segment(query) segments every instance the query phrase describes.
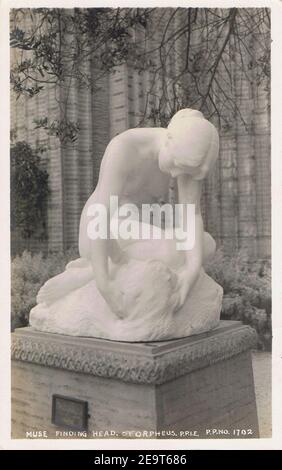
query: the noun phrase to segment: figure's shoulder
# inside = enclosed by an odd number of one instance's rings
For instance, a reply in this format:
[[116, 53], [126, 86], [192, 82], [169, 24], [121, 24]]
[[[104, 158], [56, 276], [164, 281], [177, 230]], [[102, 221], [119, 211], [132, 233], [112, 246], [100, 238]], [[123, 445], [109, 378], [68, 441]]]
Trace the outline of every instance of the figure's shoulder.
[[124, 131], [112, 138], [110, 142], [111, 145], [123, 145], [121, 144], [129, 145], [133, 145], [145, 139], [152, 137], [152, 131], [153, 133], [157, 132], [155, 128], [143, 128], [139, 127], [137, 128], [131, 128]]
[[[156, 129], [152, 128], [134, 128], [132, 129], [128, 129], [112, 138], [112, 139], [108, 145], [105, 154], [105, 160], [114, 159], [118, 157], [121, 162], [123, 160], [128, 161], [128, 159], [132, 160], [132, 166], [134, 164], [133, 160], [138, 160], [138, 155], [141, 159], [144, 148], [148, 154], [155, 140]], [[134, 159], [130, 158], [134, 154]]]
[[123, 148], [125, 151], [127, 146], [128, 147], [134, 142], [134, 138], [132, 134], [133, 129], [128, 129], [119, 134], [118, 134], [111, 139], [107, 147], [107, 151], [111, 151], [110, 152], [119, 148]]
[[130, 161], [129, 157], [134, 149], [132, 140], [128, 137], [127, 133], [130, 131], [125, 131], [112, 138], [107, 147], [103, 157], [101, 166], [102, 174], [106, 172], [114, 173], [119, 174], [127, 172]]

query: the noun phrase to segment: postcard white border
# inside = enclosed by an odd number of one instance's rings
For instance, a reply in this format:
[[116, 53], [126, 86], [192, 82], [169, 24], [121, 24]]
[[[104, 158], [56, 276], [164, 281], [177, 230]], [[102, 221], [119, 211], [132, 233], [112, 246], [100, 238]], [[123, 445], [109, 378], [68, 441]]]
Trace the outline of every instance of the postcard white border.
[[9, 72], [9, 9], [24, 7], [54, 7], [71, 8], [76, 6], [83, 7], [99, 7], [103, 6], [118, 7], [140, 7], [140, 3], [122, 0], [101, 1], [71, 0], [0, 0], [0, 62], [1, 66], [0, 85], [0, 106], [2, 111], [0, 115], [1, 148], [0, 163], [0, 189], [1, 193], [0, 206], [0, 267], [1, 271], [0, 282], [0, 424], [0, 449], [90, 449], [94, 450], [118, 449], [155, 449], [180, 450], [207, 449], [258, 449], [282, 449], [282, 405], [281, 401], [282, 391], [282, 277], [282, 122], [282, 94], [281, 90], [282, 78], [282, 1], [276, 0], [210, 0], [206, 1], [188, 0], [158, 0], [142, 0], [142, 7], [151, 6], [230, 8], [231, 7], [271, 7], [272, 33], [272, 82], [272, 110], [271, 114], [272, 170], [272, 231], [273, 343], [272, 361], [273, 381], [272, 404], [273, 434], [271, 438], [225, 440], [227, 439], [147, 440], [136, 439], [128, 440], [110, 440], [104, 439], [94, 440], [16, 440], [10, 438], [11, 425], [10, 384], [10, 234], [9, 211]]

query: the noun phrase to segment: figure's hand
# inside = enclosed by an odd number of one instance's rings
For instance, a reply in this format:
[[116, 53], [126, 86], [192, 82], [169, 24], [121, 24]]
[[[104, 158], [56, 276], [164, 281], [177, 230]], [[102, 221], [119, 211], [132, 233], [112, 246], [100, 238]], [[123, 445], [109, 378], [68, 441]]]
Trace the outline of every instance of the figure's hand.
[[115, 281], [108, 281], [107, 286], [104, 290], [103, 288], [102, 294], [108, 305], [113, 313], [115, 313], [118, 317], [122, 319], [127, 316], [126, 310], [125, 309], [124, 294], [117, 286]]

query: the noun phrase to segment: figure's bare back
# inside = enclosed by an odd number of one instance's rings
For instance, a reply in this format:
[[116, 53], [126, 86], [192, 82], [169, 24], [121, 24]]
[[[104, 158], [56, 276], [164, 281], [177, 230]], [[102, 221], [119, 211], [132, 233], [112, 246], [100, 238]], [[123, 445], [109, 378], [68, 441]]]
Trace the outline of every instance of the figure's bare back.
[[111, 140], [106, 150], [102, 160], [98, 184], [96, 189], [90, 197], [88, 201], [92, 203], [97, 201], [98, 192], [103, 190], [109, 179], [115, 182], [122, 173], [123, 179], [123, 183], [121, 191], [117, 194], [112, 192], [112, 195], [118, 196], [121, 204], [128, 202], [137, 204], [158, 202], [160, 200], [166, 200], [168, 195], [169, 179], [169, 175], [161, 171], [156, 156], [156, 149], [154, 143], [155, 133], [163, 131], [163, 129], [148, 128], [127, 130]]
[[[105, 172], [112, 170], [114, 161], [120, 167], [124, 177], [124, 182], [121, 193], [115, 195], [119, 196], [120, 204], [128, 203], [133, 203], [137, 205], [144, 203], [150, 203], [167, 200], [169, 183], [169, 176], [160, 170], [157, 156], [158, 150], [155, 143], [156, 137], [165, 129], [145, 128], [139, 128], [126, 131], [113, 139], [106, 150], [101, 167], [99, 182], [99, 187], [103, 186]], [[118, 177], [119, 169], [115, 167], [115, 173], [112, 178]]]
[[90, 220], [87, 216], [87, 210], [89, 205], [102, 202], [105, 191], [112, 196], [118, 196], [120, 205], [127, 203], [133, 203], [139, 207], [143, 204], [162, 203], [168, 201], [169, 184], [170, 176], [160, 170], [158, 160], [158, 151], [157, 140], [164, 130], [160, 128], [141, 128], [139, 129], [130, 129], [112, 139], [107, 148], [102, 160], [98, 184], [94, 192], [89, 198], [84, 207], [81, 217], [79, 239], [79, 243], [81, 255], [85, 252], [84, 246], [88, 245], [87, 240], [87, 224]]

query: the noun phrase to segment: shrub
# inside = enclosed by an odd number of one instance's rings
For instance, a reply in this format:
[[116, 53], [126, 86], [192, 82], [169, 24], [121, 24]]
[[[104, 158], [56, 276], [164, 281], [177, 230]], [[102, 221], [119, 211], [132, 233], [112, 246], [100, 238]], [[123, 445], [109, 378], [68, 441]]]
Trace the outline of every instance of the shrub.
[[70, 249], [65, 254], [59, 253], [49, 254], [46, 258], [41, 253], [35, 254], [25, 251], [20, 256], [16, 256], [12, 261], [11, 266], [11, 325], [13, 331], [15, 328], [28, 325], [29, 315], [31, 308], [36, 305], [36, 297], [40, 287], [51, 277], [56, 275], [63, 271], [67, 263], [78, 256], [76, 250]]
[[237, 252], [232, 256], [225, 254], [223, 250], [218, 250], [212, 260], [207, 264], [206, 269], [207, 273], [223, 287], [224, 292], [223, 305], [221, 317], [223, 319], [239, 320], [254, 327], [258, 334], [258, 349], [270, 350], [272, 337], [271, 330], [271, 273], [270, 262], [265, 260], [250, 260], [246, 252], [242, 251]]
[[28, 238], [33, 234], [37, 232], [42, 238], [46, 237], [46, 224], [45, 226], [47, 197], [49, 192], [48, 185], [48, 173], [41, 167], [40, 150], [33, 150], [29, 144], [25, 142], [18, 142], [11, 145], [10, 157], [11, 163], [11, 229], [20, 231], [23, 238]]

